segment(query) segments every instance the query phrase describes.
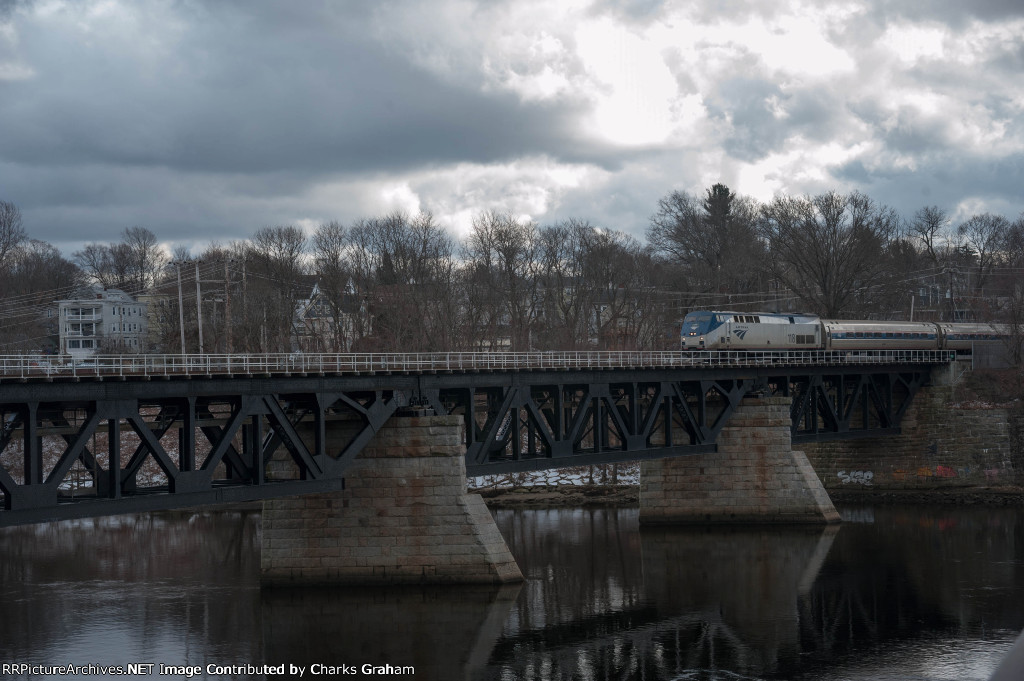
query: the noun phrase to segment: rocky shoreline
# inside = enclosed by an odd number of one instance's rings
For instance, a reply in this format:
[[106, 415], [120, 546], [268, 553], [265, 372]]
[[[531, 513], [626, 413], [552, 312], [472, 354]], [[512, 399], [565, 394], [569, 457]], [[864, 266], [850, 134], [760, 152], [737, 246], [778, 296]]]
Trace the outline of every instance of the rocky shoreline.
[[[544, 485], [478, 490], [486, 504], [492, 508], [534, 508], [589, 507], [609, 506], [629, 508], [639, 506], [639, 485], [595, 485]], [[1013, 486], [996, 487], [944, 488], [908, 490], [845, 489], [833, 489], [828, 492], [834, 503], [853, 504], [922, 504], [1003, 506], [1024, 505], [1024, 488]]]

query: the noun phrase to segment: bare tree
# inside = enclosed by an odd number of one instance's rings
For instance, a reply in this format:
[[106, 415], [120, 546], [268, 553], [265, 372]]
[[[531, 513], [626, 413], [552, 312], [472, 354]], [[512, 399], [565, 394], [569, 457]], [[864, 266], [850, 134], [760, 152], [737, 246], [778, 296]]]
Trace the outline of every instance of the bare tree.
[[682, 285], [699, 293], [734, 294], [758, 290], [764, 282], [764, 245], [757, 233], [758, 206], [754, 201], [736, 195], [724, 184], [716, 184], [707, 189], [703, 201], [683, 191], [674, 191], [659, 201], [658, 211], [651, 217], [647, 235], [648, 241], [656, 252], [681, 265], [687, 279]]
[[584, 256], [582, 285], [596, 294], [592, 302], [591, 322], [595, 336], [601, 349], [634, 349], [636, 345], [636, 330], [637, 296], [644, 288], [643, 274], [640, 270], [638, 259], [642, 252], [639, 242], [623, 233], [609, 230], [593, 230], [589, 236]]
[[930, 206], [918, 210], [909, 226], [909, 233], [912, 239], [923, 249], [924, 253], [933, 266], [938, 267], [944, 258], [948, 245], [950, 219], [945, 211], [936, 206]]
[[457, 306], [454, 290], [455, 272], [454, 243], [446, 231], [437, 224], [428, 212], [411, 217], [399, 211], [383, 217], [359, 220], [349, 231], [351, 272], [355, 285], [372, 307], [372, 338], [365, 341], [370, 348], [400, 351], [425, 351], [450, 349], [455, 341]]
[[91, 281], [105, 288], [118, 288], [134, 296], [150, 288], [156, 283], [169, 259], [153, 233], [143, 227], [135, 226], [123, 231], [121, 241], [108, 244], [90, 243], [74, 254], [75, 260]]
[[507, 338], [510, 351], [526, 351], [533, 345], [532, 335], [540, 308], [538, 270], [539, 232], [535, 222], [518, 219], [510, 214], [486, 212], [474, 217], [472, 230], [465, 244], [464, 257], [469, 268], [469, 280], [478, 295], [470, 302], [481, 306], [485, 314], [482, 320], [487, 335], [483, 338], [495, 349], [502, 346], [502, 339]]
[[13, 350], [26, 351], [57, 347], [58, 320], [55, 316], [54, 300], [68, 296], [84, 282], [79, 269], [50, 244], [36, 240], [26, 240], [8, 254], [5, 268], [0, 275], [0, 284], [4, 291], [4, 297], [0, 304], [0, 347], [9, 352]]
[[239, 310], [240, 324], [235, 330], [240, 332], [239, 349], [266, 352], [286, 352], [291, 350], [297, 304], [300, 297], [311, 288], [311, 283], [303, 278], [306, 273], [305, 255], [307, 248], [307, 238], [300, 228], [293, 226], [276, 226], [259, 229], [249, 241], [240, 245], [245, 284], [243, 300]]
[[163, 269], [169, 261], [169, 257], [164, 249], [158, 242], [155, 235], [148, 229], [138, 226], [133, 226], [123, 231], [122, 240], [124, 253], [122, 257], [127, 260], [128, 280], [129, 290], [140, 292], [149, 289], [155, 284]]
[[958, 226], [957, 231], [964, 241], [968, 255], [974, 262], [976, 274], [970, 287], [976, 292], [982, 291], [1000, 254], [1003, 250], [1011, 233], [1011, 224], [1006, 218], [988, 213], [972, 216], [972, 217]]
[[769, 245], [773, 273], [815, 312], [827, 317], [856, 314], [871, 307], [873, 288], [886, 269], [885, 248], [899, 233], [899, 218], [893, 210], [877, 205], [859, 191], [844, 195], [833, 191], [818, 196], [801, 198], [778, 197], [763, 208], [762, 234]]
[[314, 270], [317, 276], [320, 294], [330, 320], [330, 330], [321, 341], [328, 351], [338, 352], [349, 349], [353, 339], [346, 336], [346, 319], [357, 297], [354, 290], [349, 287], [352, 274], [346, 251], [348, 246], [348, 230], [337, 220], [319, 225], [312, 237], [312, 250]]
[[27, 237], [22, 225], [22, 216], [16, 205], [10, 202], [0, 201], [0, 270], [7, 268], [9, 259], [14, 251], [26, 241]]
[[539, 330], [541, 347], [549, 349], [576, 349], [590, 344], [589, 314], [593, 306], [593, 300], [596, 293], [584, 281], [584, 262], [595, 228], [585, 221], [572, 218], [553, 226], [541, 229], [539, 235], [539, 275], [541, 279], [543, 302], [543, 325]]

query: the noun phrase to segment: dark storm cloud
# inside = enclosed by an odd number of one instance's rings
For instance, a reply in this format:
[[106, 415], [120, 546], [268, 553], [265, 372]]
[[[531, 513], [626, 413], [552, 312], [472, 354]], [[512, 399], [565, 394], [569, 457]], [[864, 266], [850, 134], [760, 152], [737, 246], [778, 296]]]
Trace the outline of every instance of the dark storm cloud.
[[793, 136], [798, 135], [807, 140], [825, 142], [832, 138], [838, 130], [838, 120], [844, 113], [843, 104], [830, 92], [819, 87], [786, 92], [776, 83], [762, 79], [739, 77], [725, 80], [719, 86], [714, 97], [708, 100], [708, 112], [713, 118], [728, 119], [731, 124], [730, 134], [723, 140], [723, 147], [734, 159], [753, 162], [781, 149]]
[[[333, 6], [244, 3], [137, 5], [133, 16], [95, 20], [84, 30], [72, 4], [45, 22], [25, 15], [17, 25], [16, 58], [31, 68], [33, 77], [0, 81], [0, 198], [19, 204], [34, 237], [55, 242], [113, 240], [127, 226], [144, 223], [165, 238], [212, 238], [211, 230], [221, 230], [219, 238], [240, 238], [256, 227], [295, 215], [299, 198], [313, 185], [346, 176], [356, 179], [460, 162], [485, 164], [541, 153], [612, 163], [600, 147], [585, 147], [579, 140], [573, 102], [525, 104], [511, 93], [489, 91], [437, 75], [412, 63], [401, 45], [382, 40], [364, 6], [342, 12]], [[269, 204], [275, 196], [288, 200], [280, 205]]]
[[920, 158], [913, 168], [879, 166], [874, 159], [857, 159], [834, 169], [833, 174], [836, 178], [848, 181], [879, 202], [893, 207], [906, 217], [912, 216], [918, 209], [928, 205], [937, 205], [953, 213], [959, 202], [974, 200], [983, 202], [990, 211], [1004, 214], [1012, 220], [1021, 209], [1019, 195], [1020, 187], [1024, 186], [1024, 154], [1014, 154], [999, 158], [966, 155], [959, 152], [946, 152]]
[[1017, 0], [971, 0], [967, 2], [960, 0], [925, 0], [918, 2], [896, 3], [883, 2], [878, 4], [877, 13], [888, 18], [899, 16], [913, 21], [930, 20], [940, 21], [958, 26], [975, 19], [987, 22], [998, 22], [1002, 20], [1024, 17], [1024, 4]]
[[0, 21], [9, 19], [15, 10], [21, 7], [29, 6], [30, 0], [0, 0]]
[[29, 80], [7, 84], [10, 105], [0, 105], [0, 127], [20, 132], [2, 152], [7, 161], [52, 164], [100, 163], [166, 166], [182, 170], [256, 173], [277, 170], [369, 172], [451, 160], [487, 161], [571, 143], [572, 134], [557, 112], [520, 105], [513, 96], [487, 95], [446, 84], [411, 65], [399, 55], [340, 22], [337, 32], [303, 32], [301, 23], [250, 26], [242, 34], [223, 25], [246, 17], [208, 17], [216, 23], [191, 30], [170, 53], [140, 64], [137, 55], [88, 44], [59, 45], [60, 36], [28, 35], [22, 41], [34, 45], [30, 59], [46, 85]]

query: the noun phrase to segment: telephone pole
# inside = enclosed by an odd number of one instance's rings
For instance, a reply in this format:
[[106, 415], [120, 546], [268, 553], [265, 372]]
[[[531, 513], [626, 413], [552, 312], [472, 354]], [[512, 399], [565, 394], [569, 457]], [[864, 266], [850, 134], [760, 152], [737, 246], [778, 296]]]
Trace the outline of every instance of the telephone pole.
[[173, 263], [176, 269], [177, 277], [178, 298], [179, 308], [179, 323], [181, 346], [181, 353], [186, 355], [185, 340], [184, 320], [183, 303], [183, 296], [180, 265], [181, 267], [181, 262], [176, 259]]
[[203, 330], [202, 325], [202, 313], [201, 288], [199, 266], [199, 259], [195, 261], [196, 280], [197, 313], [198, 331], [198, 340], [199, 354], [204, 354]]
[[224, 282], [225, 288], [225, 348], [227, 355], [232, 353], [231, 313], [230, 300], [230, 281], [229, 264], [232, 260], [226, 257], [224, 261], [225, 278]]

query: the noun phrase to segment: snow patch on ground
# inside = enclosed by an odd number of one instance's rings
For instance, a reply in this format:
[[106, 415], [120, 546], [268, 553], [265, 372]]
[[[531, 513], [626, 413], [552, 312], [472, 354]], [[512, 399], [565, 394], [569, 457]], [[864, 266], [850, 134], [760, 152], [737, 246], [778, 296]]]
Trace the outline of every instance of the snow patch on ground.
[[638, 462], [571, 467], [518, 473], [472, 477], [468, 479], [468, 487], [470, 491], [478, 491], [541, 486], [547, 487], [558, 486], [577, 486], [614, 484], [623, 485], [639, 485], [640, 466]]

